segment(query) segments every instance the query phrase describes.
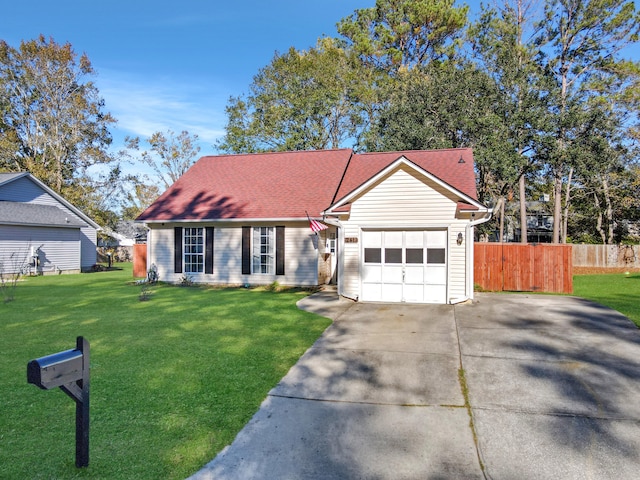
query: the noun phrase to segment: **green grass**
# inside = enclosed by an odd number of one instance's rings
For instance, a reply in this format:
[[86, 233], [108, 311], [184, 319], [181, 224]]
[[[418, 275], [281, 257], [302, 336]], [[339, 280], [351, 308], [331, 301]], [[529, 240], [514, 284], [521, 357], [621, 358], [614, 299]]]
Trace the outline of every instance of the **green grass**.
[[609, 307], [618, 311], [628, 317], [640, 328], [640, 273], [632, 273], [628, 275], [621, 273], [614, 274], [580, 275], [574, 275], [574, 295], [588, 299]]
[[[184, 478], [198, 470], [228, 444], [257, 410], [266, 395], [329, 324], [329, 320], [297, 309], [295, 304], [306, 292], [288, 291], [277, 293], [263, 290], [186, 288], [159, 284], [152, 288], [150, 301], [139, 301], [141, 287], [132, 283], [131, 265], [124, 264], [122, 271], [28, 278], [17, 286], [15, 301], [0, 304], [0, 396], [3, 402], [0, 417], [0, 478], [58, 479], [73, 478], [126, 479], [161, 479]], [[91, 421], [90, 464], [87, 469], [75, 469], [75, 409], [73, 401], [58, 389], [45, 391], [26, 383], [26, 365], [32, 359], [75, 347], [75, 338], [81, 334], [91, 343]]]

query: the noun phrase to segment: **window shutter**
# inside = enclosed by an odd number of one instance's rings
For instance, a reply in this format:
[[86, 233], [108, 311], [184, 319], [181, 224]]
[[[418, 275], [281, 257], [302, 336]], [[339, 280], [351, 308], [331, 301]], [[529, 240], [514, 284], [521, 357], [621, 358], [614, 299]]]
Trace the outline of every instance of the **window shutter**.
[[242, 229], [242, 274], [251, 274], [251, 227], [247, 226], [243, 226]]
[[214, 242], [214, 227], [205, 227], [205, 243], [206, 241], [205, 250], [205, 274], [213, 274], [213, 264]]
[[276, 226], [276, 275], [285, 275], [285, 226]]
[[174, 227], [174, 273], [182, 273], [183, 246], [183, 233], [182, 235], [183, 230], [182, 227]]

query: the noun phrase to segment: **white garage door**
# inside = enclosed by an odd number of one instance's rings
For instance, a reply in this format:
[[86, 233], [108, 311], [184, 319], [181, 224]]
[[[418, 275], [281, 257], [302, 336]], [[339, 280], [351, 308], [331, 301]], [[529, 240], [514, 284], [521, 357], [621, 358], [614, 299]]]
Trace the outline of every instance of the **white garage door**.
[[447, 238], [447, 230], [391, 231], [381, 231], [363, 230], [362, 235], [362, 291], [361, 300], [366, 301], [424, 303], [446, 303], [447, 289], [447, 252], [446, 248]]

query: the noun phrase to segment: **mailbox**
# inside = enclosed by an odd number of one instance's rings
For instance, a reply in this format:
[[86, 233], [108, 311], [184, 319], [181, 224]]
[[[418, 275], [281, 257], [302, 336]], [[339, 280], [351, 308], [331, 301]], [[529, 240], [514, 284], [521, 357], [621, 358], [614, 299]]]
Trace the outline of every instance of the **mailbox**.
[[76, 402], [76, 467], [87, 467], [89, 462], [89, 403], [90, 399], [89, 342], [81, 336], [76, 338], [76, 348], [56, 353], [30, 361], [27, 365], [27, 382], [45, 390], [49, 390], [58, 387]]
[[83, 352], [76, 349], [72, 349], [43, 357], [29, 362], [27, 366], [27, 381], [43, 389], [47, 390], [81, 380], [83, 377]]

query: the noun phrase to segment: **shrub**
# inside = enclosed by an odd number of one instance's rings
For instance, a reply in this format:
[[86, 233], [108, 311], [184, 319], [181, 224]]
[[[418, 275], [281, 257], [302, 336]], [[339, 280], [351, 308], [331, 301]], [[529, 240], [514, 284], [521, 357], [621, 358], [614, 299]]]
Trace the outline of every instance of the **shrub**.
[[150, 299], [151, 297], [151, 293], [150, 286], [148, 282], [145, 282], [141, 284], [141, 290], [139, 296], [139, 301], [146, 301]]
[[150, 268], [147, 273], [147, 282], [151, 284], [154, 284], [158, 282], [159, 278], [159, 277], [156, 264], [152, 264]]

